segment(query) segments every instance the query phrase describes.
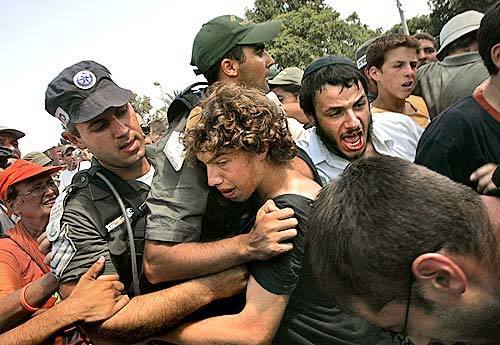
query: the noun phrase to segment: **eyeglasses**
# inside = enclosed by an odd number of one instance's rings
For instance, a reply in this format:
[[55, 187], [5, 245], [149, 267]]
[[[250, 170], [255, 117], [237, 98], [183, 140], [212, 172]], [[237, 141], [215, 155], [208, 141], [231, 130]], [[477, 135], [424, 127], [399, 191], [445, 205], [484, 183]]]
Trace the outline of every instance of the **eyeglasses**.
[[41, 196], [46, 192], [47, 188], [49, 188], [53, 190], [57, 190], [58, 188], [55, 182], [51, 179], [24, 193], [20, 193], [16, 195], [19, 196], [23, 196], [27, 195], [34, 196]]
[[[412, 288], [414, 281], [414, 276], [412, 271], [410, 267], [409, 274], [408, 286], [407, 297], [407, 301], [405, 311], [405, 319], [402, 333], [401, 334], [402, 339], [401, 344], [404, 345], [413, 345], [412, 341], [408, 338], [408, 334], [407, 333], [409, 317], [411, 303], [412, 293]], [[435, 253], [442, 249], [443, 245], [441, 243], [435, 247], [431, 252]]]
[[404, 325], [402, 333], [402, 340], [401, 344], [404, 345], [413, 345], [412, 341], [408, 338], [407, 331], [409, 316], [411, 302], [412, 292], [412, 288], [414, 280], [414, 278], [413, 274], [410, 269], [409, 275], [408, 288], [407, 296], [407, 300], [405, 312], [405, 318]]

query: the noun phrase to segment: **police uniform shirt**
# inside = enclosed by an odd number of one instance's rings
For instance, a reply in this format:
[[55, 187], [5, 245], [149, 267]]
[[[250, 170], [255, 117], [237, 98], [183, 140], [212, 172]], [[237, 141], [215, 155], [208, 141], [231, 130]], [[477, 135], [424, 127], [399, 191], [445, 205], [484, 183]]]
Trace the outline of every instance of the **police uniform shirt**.
[[[79, 279], [100, 256], [104, 256], [106, 260], [103, 274], [119, 274], [122, 282], [128, 288], [132, 279], [128, 236], [124, 217], [115, 198], [112, 193], [90, 182], [88, 175], [80, 173], [75, 176], [72, 186], [58, 197], [52, 209], [47, 232], [47, 236], [52, 243], [52, 258], [51, 267], [59, 280], [63, 283]], [[127, 181], [145, 199], [150, 188], [147, 183], [150, 183], [154, 170], [152, 165], [150, 171], [145, 175], [137, 180]], [[142, 253], [145, 224], [145, 216], [138, 220], [133, 229], [137, 253]], [[125, 204], [130, 219], [132, 210]], [[95, 159], [91, 165], [99, 164]]]

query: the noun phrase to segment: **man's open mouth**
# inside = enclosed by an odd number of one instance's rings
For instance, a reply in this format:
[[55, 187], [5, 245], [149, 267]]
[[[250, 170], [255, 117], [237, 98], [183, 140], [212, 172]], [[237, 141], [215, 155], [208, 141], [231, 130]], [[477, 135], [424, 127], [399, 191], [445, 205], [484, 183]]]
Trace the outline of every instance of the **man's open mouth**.
[[357, 130], [359, 131], [350, 132], [352, 133], [342, 135], [341, 138], [343, 144], [348, 150], [353, 151], [358, 151], [362, 149], [365, 145], [365, 143], [362, 130]]

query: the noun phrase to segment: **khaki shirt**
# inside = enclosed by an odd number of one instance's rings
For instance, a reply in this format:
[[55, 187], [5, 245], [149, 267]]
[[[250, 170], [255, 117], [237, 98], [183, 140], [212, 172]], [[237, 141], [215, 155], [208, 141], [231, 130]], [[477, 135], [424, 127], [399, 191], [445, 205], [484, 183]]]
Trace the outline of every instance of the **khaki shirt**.
[[417, 81], [414, 94], [423, 97], [427, 105], [431, 119], [464, 97], [472, 95], [476, 87], [490, 76], [478, 52], [472, 52], [463, 54], [446, 57], [443, 61], [426, 64], [419, 68], [417, 74]]

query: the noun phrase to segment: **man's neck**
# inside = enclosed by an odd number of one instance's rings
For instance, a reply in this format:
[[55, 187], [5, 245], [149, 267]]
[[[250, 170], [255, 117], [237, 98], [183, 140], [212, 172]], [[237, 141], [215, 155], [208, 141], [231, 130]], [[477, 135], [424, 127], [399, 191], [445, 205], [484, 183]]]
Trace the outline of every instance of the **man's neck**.
[[135, 164], [124, 168], [120, 167], [111, 167], [101, 163], [102, 166], [120, 177], [124, 180], [128, 181], [129, 180], [134, 180], [146, 174], [150, 170], [151, 166], [148, 160], [144, 157], [139, 161]]
[[372, 142], [372, 138], [370, 138], [367, 143], [366, 149], [364, 153], [363, 152], [363, 157], [373, 157], [379, 155], [374, 146]]
[[373, 106], [389, 111], [398, 113], [405, 114], [405, 110], [406, 102], [404, 99], [402, 100], [389, 95], [383, 91], [378, 94], [377, 98], [373, 102]]
[[500, 74], [495, 75], [497, 76], [491, 76], [489, 80], [486, 84], [484, 88], [482, 93], [487, 102], [498, 112], [500, 112]]
[[266, 169], [266, 173], [261, 185], [257, 189], [257, 193], [260, 199], [265, 200], [281, 194], [281, 190], [287, 183], [290, 178], [289, 170], [291, 169], [291, 162], [286, 164], [270, 164], [268, 169]]
[[453, 56], [462, 55], [467, 53], [476, 52], [479, 50], [477, 42], [474, 42], [469, 45], [469, 46], [462, 48], [458, 48], [454, 50], [450, 51], [446, 57]]

